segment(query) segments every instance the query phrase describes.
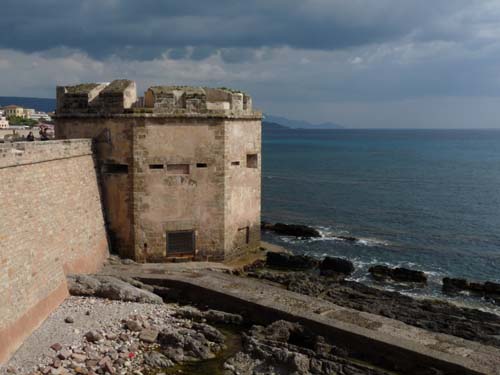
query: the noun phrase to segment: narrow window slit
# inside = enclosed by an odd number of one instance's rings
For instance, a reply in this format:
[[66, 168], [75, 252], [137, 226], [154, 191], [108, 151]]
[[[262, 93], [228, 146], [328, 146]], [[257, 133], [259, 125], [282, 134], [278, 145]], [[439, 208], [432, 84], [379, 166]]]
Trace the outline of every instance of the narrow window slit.
[[205, 163], [197, 163], [196, 166], [198, 168], [207, 168], [207, 164]]
[[103, 173], [108, 174], [128, 174], [128, 165], [126, 164], [107, 163], [103, 165]]
[[164, 169], [164, 165], [162, 164], [150, 164], [149, 167], [151, 169]]

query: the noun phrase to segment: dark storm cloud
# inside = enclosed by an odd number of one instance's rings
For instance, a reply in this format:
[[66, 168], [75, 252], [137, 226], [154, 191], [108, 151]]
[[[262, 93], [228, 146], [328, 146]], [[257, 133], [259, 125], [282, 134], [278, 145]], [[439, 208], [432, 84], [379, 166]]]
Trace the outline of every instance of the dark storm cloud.
[[235, 62], [239, 59], [236, 49], [242, 48], [242, 58], [248, 57], [248, 48], [289, 46], [293, 48], [328, 50], [340, 49], [393, 40], [420, 33], [422, 39], [433, 36], [421, 30], [436, 30], [437, 35], [444, 31], [433, 24], [452, 13], [468, 2], [460, 1], [433, 0], [432, 4], [418, 0], [258, 0], [254, 1], [220, 0], [141, 0], [3, 0], [1, 6], [0, 47], [28, 52], [40, 51], [64, 47], [82, 50], [94, 57], [100, 58], [115, 55], [128, 59], [149, 60], [171, 50], [171, 57], [187, 57], [185, 46], [192, 46], [188, 58], [203, 59], [221, 48], [230, 48], [222, 57]]

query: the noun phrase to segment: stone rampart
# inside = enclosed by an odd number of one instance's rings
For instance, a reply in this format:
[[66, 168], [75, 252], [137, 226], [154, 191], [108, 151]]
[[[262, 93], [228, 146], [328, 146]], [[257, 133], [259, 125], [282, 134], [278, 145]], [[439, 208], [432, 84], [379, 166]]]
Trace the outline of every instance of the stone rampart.
[[0, 363], [6, 361], [22, 342], [67, 296], [65, 273], [90, 273], [98, 270], [108, 255], [108, 246], [94, 161], [91, 140], [74, 139], [61, 141], [25, 142], [0, 144], [0, 244]]

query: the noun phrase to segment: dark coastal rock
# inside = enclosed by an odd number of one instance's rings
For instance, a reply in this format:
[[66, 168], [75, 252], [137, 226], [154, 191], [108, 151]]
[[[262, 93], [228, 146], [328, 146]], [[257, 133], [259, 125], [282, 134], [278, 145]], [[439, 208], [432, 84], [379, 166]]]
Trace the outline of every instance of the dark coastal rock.
[[266, 265], [273, 268], [294, 269], [309, 269], [314, 268], [318, 265], [318, 261], [308, 256], [300, 255], [293, 255], [285, 253], [269, 252], [266, 255]]
[[410, 325], [436, 332], [448, 334], [494, 346], [500, 347], [500, 316], [475, 309], [460, 307], [444, 301], [417, 299], [395, 292], [385, 291], [352, 281], [339, 281], [305, 272], [276, 272], [269, 269], [249, 275], [281, 284], [291, 291], [325, 299], [341, 306], [375, 314], [398, 320]]
[[147, 290], [137, 288], [129, 283], [114, 277], [97, 275], [69, 275], [67, 278], [69, 291], [71, 295], [82, 296], [91, 296], [116, 300], [135, 302], [160, 304], [164, 302], [161, 297]]
[[349, 236], [336, 236], [336, 238], [349, 242], [356, 242], [359, 240], [355, 237]]
[[484, 285], [484, 289], [485, 293], [490, 294], [496, 294], [500, 295], [500, 283], [489, 282], [485, 282]]
[[319, 269], [320, 267], [320, 274], [323, 276], [330, 276], [341, 275], [345, 276], [349, 275], [353, 273], [355, 269], [353, 263], [350, 261], [342, 258], [334, 257], [325, 257], [320, 264]]
[[299, 225], [279, 223], [273, 224], [263, 222], [261, 225], [261, 230], [272, 231], [278, 234], [289, 236], [292, 236], [304, 238], [314, 238], [321, 237], [319, 231], [311, 227], [304, 225]]
[[452, 278], [444, 277], [442, 281], [443, 285], [442, 287], [443, 291], [448, 292], [455, 292], [465, 290], [469, 289], [468, 288], [468, 281], [465, 279], [456, 278]]
[[483, 283], [475, 282], [470, 282], [466, 279], [452, 278], [445, 277], [442, 281], [443, 284], [442, 287], [443, 292], [450, 294], [454, 294], [463, 291], [467, 291], [472, 293], [486, 298], [500, 305], [500, 283], [497, 283], [488, 281]]
[[404, 268], [392, 268], [385, 266], [381, 265], [377, 265], [369, 268], [369, 272], [374, 279], [382, 281], [389, 279], [400, 282], [423, 283], [427, 283], [427, 277], [424, 272], [420, 271], [412, 270]]

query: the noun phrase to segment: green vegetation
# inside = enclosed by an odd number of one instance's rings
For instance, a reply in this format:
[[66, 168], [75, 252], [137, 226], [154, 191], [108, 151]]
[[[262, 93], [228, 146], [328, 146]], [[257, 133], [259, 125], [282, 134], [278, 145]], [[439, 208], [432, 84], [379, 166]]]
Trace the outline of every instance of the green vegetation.
[[10, 116], [8, 119], [10, 125], [17, 126], [27, 126], [32, 127], [37, 125], [38, 123], [38, 121], [32, 119], [28, 119], [23, 117], [15, 116]]

